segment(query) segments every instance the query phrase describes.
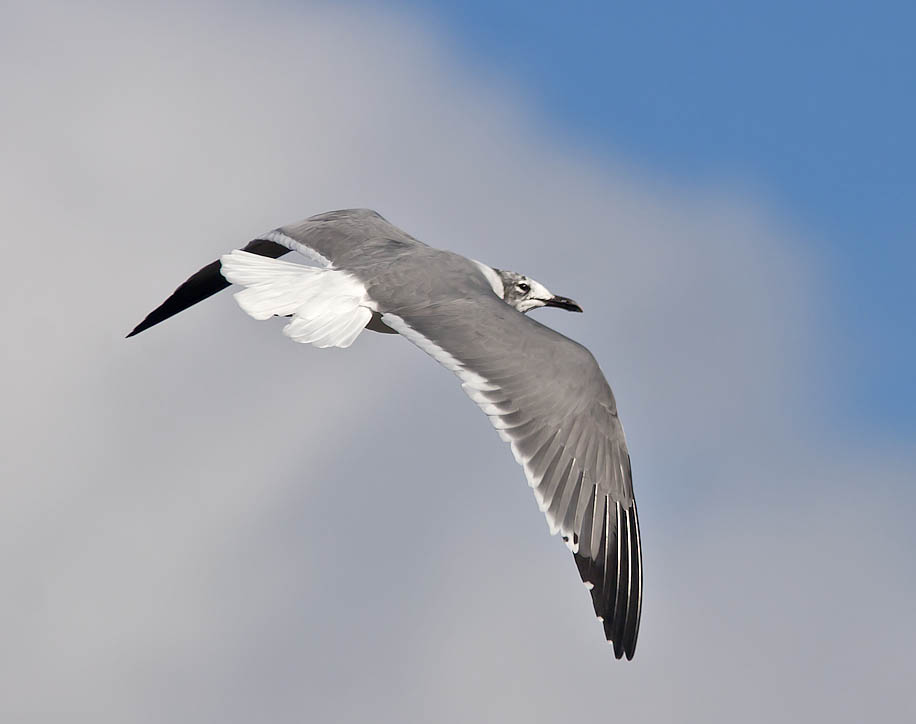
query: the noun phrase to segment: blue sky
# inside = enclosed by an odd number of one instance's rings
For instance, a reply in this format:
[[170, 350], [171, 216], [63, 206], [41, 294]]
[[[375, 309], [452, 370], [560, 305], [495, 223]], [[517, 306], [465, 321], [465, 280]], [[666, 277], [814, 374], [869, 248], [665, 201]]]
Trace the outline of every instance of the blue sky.
[[878, 433], [906, 439], [916, 431], [916, 295], [912, 278], [916, 262], [916, 48], [912, 38], [916, 9], [911, 3], [688, 2], [604, 3], [485, 2], [441, 3], [406, 0], [404, 6], [434, 18], [478, 73], [508, 77], [525, 91], [551, 133], [572, 136], [591, 152], [634, 163], [685, 186], [744, 187], [803, 230], [831, 293], [823, 320], [836, 366], [826, 385], [825, 415], [856, 408], [855, 432], [864, 421]]

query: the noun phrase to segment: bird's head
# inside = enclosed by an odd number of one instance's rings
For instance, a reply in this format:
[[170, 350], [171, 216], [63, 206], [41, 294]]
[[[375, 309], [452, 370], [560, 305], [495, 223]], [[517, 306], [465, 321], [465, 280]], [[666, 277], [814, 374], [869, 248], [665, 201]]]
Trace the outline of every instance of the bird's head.
[[556, 307], [570, 311], [583, 312], [582, 308], [575, 302], [568, 298], [555, 295], [539, 282], [516, 272], [504, 270], [494, 270], [498, 274], [503, 285], [503, 300], [520, 312], [524, 313], [536, 308], [545, 306]]

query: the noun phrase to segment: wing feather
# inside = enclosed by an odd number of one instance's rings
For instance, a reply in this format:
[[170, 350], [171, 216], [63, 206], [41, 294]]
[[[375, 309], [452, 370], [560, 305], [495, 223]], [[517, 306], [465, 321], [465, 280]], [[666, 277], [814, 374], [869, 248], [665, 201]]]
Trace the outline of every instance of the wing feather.
[[641, 612], [642, 570], [639, 534], [626, 444], [613, 395], [591, 354], [585, 348], [512, 309], [497, 298], [478, 297], [468, 300], [434, 300], [421, 308], [383, 312], [381, 319], [460, 377], [465, 392], [481, 407], [523, 468], [553, 534], [559, 532], [573, 551], [579, 574], [590, 589], [594, 607], [617, 657], [633, 657]]

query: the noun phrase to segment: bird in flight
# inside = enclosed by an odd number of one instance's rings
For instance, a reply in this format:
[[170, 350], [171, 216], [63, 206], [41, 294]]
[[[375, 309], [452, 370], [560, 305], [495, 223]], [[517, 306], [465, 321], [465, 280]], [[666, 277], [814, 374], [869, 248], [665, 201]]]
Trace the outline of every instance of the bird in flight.
[[[322, 347], [349, 347], [363, 330], [402, 335], [459, 377], [464, 392], [481, 408], [522, 467], [553, 535], [559, 532], [570, 549], [616, 657], [633, 659], [640, 624], [643, 580], [640, 535], [629, 455], [614, 396], [592, 354], [583, 346], [525, 315], [534, 308], [551, 307], [582, 312], [576, 301], [552, 294], [544, 285], [522, 274], [493, 268], [457, 254], [425, 245], [369, 209], [331, 211], [269, 232], [200, 269], [127, 335], [134, 336], [233, 284], [244, 287], [234, 295], [242, 309], [257, 320], [278, 316], [291, 318], [282, 331], [294, 341]], [[292, 250], [304, 256], [308, 265], [278, 260]]]

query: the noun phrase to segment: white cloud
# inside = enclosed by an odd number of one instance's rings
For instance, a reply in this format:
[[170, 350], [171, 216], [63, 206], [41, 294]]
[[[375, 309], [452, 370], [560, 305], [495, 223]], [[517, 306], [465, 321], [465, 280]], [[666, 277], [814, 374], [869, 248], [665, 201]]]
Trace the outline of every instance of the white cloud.
[[[0, 699], [18, 721], [70, 718], [98, 721], [402, 720], [553, 720], [597, 714], [610, 718], [768, 721], [778, 717], [856, 721], [877, 712], [905, 714], [907, 653], [914, 643], [905, 605], [914, 593], [910, 496], [899, 497], [916, 466], [904, 452], [831, 447], [807, 406], [819, 352], [814, 297], [822, 293], [815, 267], [779, 221], [746, 198], [669, 187], [630, 168], [604, 168], [533, 129], [512, 90], [464, 73], [435, 33], [405, 17], [365, 9], [134, 5], [22, 5], [2, 25], [0, 89], [13, 112], [3, 116], [4, 317], [11, 343], [2, 362], [4, 403], [0, 539], [2, 590]], [[532, 275], [587, 307], [584, 315], [539, 316], [592, 348], [615, 387], [633, 451], [647, 559], [646, 609], [636, 663], [613, 662], [564, 546], [550, 538], [511, 456], [448, 376], [400, 339], [365, 335], [347, 352], [291, 346], [273, 325], [254, 323], [222, 297], [126, 343], [121, 336], [188, 273], [260, 231], [321, 210], [371, 205], [425, 241]]]

